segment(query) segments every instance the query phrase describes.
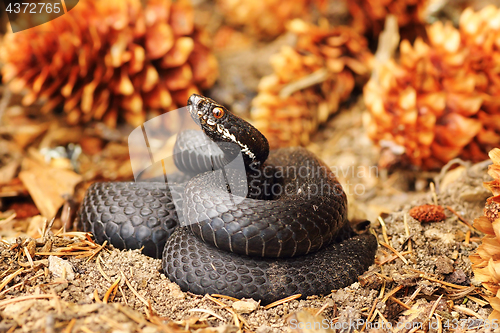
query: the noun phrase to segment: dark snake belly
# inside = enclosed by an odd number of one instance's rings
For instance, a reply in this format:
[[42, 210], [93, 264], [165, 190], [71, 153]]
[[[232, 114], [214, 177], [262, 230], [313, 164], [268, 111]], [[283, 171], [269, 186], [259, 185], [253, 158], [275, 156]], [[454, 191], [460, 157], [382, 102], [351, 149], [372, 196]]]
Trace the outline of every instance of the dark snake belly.
[[[237, 227], [221, 228], [217, 229], [213, 219], [201, 220], [203, 222], [185, 227], [178, 227], [177, 215], [171, 194], [166, 184], [153, 182], [134, 182], [112, 183], [94, 183], [89, 189], [82, 205], [80, 216], [86, 231], [92, 232], [99, 243], [108, 242], [121, 249], [134, 249], [143, 248], [143, 253], [156, 258], [163, 258], [163, 268], [168, 278], [179, 285], [182, 290], [199, 294], [212, 293], [223, 294], [239, 298], [250, 297], [261, 300], [264, 304], [295, 294], [306, 296], [328, 293], [356, 282], [358, 277], [372, 264], [377, 246], [376, 238], [372, 234], [354, 235], [344, 223], [346, 219], [345, 195], [316, 196], [305, 205], [307, 198], [285, 196], [283, 200], [260, 200], [246, 199], [232, 208], [214, 189], [207, 188], [207, 184], [192, 184], [186, 192], [191, 191], [184, 210], [186, 215], [199, 215], [219, 208], [219, 216], [224, 215], [229, 223], [239, 222]], [[276, 235], [281, 231], [294, 228], [300, 221], [296, 236], [282, 240], [285, 256], [290, 256], [296, 247], [301, 247], [302, 251], [311, 253], [290, 258], [266, 258], [244, 255], [250, 248], [250, 255], [260, 254], [265, 241], [278, 244]], [[293, 158], [292, 149], [285, 149], [271, 154], [269, 161], [279, 165]], [[303, 158], [304, 149], [297, 149], [301, 152], [295, 159], [298, 164], [311, 163], [313, 154], [307, 153], [308, 160]], [[349, 233], [344, 241], [331, 243], [333, 237], [339, 235], [339, 228]], [[246, 235], [251, 241], [232, 241], [228, 235], [228, 228], [238, 238]], [[212, 244], [207, 244], [194, 235], [190, 229], [198, 229], [198, 233]], [[241, 254], [227, 252], [213, 246], [230, 247]], [[326, 220], [339, 222], [331, 226], [327, 225]], [[205, 206], [197, 208], [196, 202], [204, 202]], [[270, 207], [262, 207], [267, 201]], [[247, 234], [241, 231], [248, 227]]]
[[189, 291], [198, 294], [223, 294], [238, 298], [253, 298], [261, 301], [265, 304], [296, 294], [302, 294], [302, 298], [312, 295], [327, 295], [333, 290], [348, 286], [357, 281], [359, 275], [363, 273], [372, 264], [377, 246], [377, 242], [374, 236], [370, 234], [355, 236], [340, 243], [334, 243], [319, 251], [310, 254], [292, 258], [282, 259], [252, 257], [237, 255], [214, 248], [200, 240], [184, 228], [180, 228], [168, 239], [163, 256], [163, 266], [167, 276], [178, 284], [182, 290]]
[[[353, 283], [373, 263], [378, 240], [371, 234], [356, 235], [347, 221], [347, 198], [338, 181], [329, 168], [312, 153], [303, 148], [287, 148], [269, 152], [269, 146], [264, 136], [247, 122], [231, 114], [213, 100], [193, 94], [188, 101], [191, 117], [197, 121], [215, 149], [198, 147], [204, 138], [193, 137], [191, 132], [181, 132], [177, 138], [174, 160], [178, 168], [190, 177], [185, 188], [169, 179], [169, 184], [155, 182], [97, 183], [90, 187], [82, 204], [79, 216], [86, 231], [91, 231], [99, 243], [106, 241], [121, 249], [143, 248], [143, 253], [163, 260], [163, 269], [169, 279], [179, 284], [182, 290], [199, 294], [216, 293], [241, 298], [253, 298], [267, 303], [295, 294], [302, 294], [302, 298], [317, 294], [325, 294]], [[242, 171], [229, 167], [238, 153], [244, 159]], [[199, 169], [201, 165], [215, 167], [214, 171]], [[248, 194], [241, 195], [237, 188], [248, 190]], [[205, 150], [219, 152], [207, 156]]]

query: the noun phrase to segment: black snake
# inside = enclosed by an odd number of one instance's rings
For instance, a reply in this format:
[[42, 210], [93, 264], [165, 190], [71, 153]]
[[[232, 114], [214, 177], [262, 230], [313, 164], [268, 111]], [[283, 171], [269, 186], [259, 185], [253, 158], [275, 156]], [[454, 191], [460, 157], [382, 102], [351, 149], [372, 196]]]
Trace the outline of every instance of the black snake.
[[[172, 196], [175, 186], [154, 182], [95, 183], [89, 188], [82, 205], [79, 216], [87, 231], [91, 231], [100, 243], [107, 240], [117, 248], [126, 249], [143, 248], [143, 253], [155, 257], [162, 257], [164, 273], [183, 290], [199, 294], [211, 293], [224, 294], [238, 298], [249, 297], [268, 303], [293, 294], [300, 294], [304, 297], [316, 294], [327, 294], [334, 290], [351, 284], [373, 263], [377, 244], [375, 237], [369, 233], [358, 235], [353, 232], [347, 219], [347, 197], [329, 167], [304, 148], [284, 148], [269, 152], [268, 140], [251, 125], [211, 99], [193, 94], [188, 100], [191, 116], [218, 148], [218, 153], [209, 157], [216, 172], [200, 172], [207, 160], [196, 156], [204, 153], [188, 148], [179, 137], [175, 162], [179, 168], [192, 176], [182, 194], [184, 222], [180, 227]], [[239, 154], [243, 157], [245, 168], [244, 178], [236, 170], [223, 168]], [[247, 198], [236, 197], [227, 186], [228, 178], [247, 188]]]

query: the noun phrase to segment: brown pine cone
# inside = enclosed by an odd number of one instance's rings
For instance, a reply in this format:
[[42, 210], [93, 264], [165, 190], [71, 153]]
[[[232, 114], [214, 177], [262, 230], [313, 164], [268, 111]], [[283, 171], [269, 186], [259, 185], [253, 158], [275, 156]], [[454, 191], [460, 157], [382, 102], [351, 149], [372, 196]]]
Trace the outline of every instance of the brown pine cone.
[[137, 0], [90, 1], [84, 0], [64, 16], [40, 26], [17, 33], [6, 35], [0, 47], [0, 60], [4, 65], [2, 69], [3, 79], [14, 92], [27, 91], [22, 103], [29, 105], [38, 100], [44, 100], [42, 111], [48, 112], [61, 104], [70, 123], [82, 123], [94, 120], [103, 121], [110, 126], [115, 126], [118, 120], [123, 119], [136, 127], [147, 119], [186, 104], [188, 96], [212, 85], [217, 77], [217, 62], [209, 47], [207, 36], [195, 27], [192, 7], [188, 1], [154, 0], [141, 1]]
[[265, 134], [273, 148], [287, 146], [304, 145], [308, 144], [310, 135], [314, 133], [320, 124], [325, 122], [329, 116], [338, 110], [339, 104], [347, 99], [358, 81], [362, 82], [370, 74], [373, 57], [367, 47], [367, 40], [358, 34], [351, 28], [343, 26], [339, 27], [316, 26], [297, 19], [290, 22], [289, 30], [297, 34], [298, 39], [295, 47], [284, 47], [270, 59], [274, 73], [261, 79], [258, 89], [258, 94], [252, 103], [251, 117], [256, 127]]
[[499, 214], [500, 204], [500, 149], [497, 148], [490, 151], [489, 155], [494, 164], [489, 166], [488, 174], [495, 179], [489, 182], [485, 182], [484, 185], [491, 190], [494, 196], [488, 198], [485, 208], [485, 215], [474, 220], [474, 227], [478, 230], [486, 234], [482, 240], [482, 244], [478, 247], [476, 252], [469, 257], [476, 280], [480, 281], [486, 289], [492, 292], [496, 296], [488, 298], [490, 304], [493, 308], [493, 312], [489, 315], [489, 320], [495, 319], [500, 320], [500, 243], [500, 218]]
[[398, 62], [393, 59], [382, 65], [365, 87], [364, 94], [365, 102], [370, 113], [368, 128], [369, 136], [383, 147], [398, 146], [404, 155], [380, 163], [382, 167], [387, 167], [395, 161], [404, 160], [424, 169], [437, 169], [455, 157], [459, 157], [477, 162], [487, 158], [486, 152], [500, 144], [500, 110], [497, 96], [500, 86], [497, 70], [500, 60], [498, 49], [492, 42], [500, 37], [500, 30], [495, 27], [496, 22], [494, 16], [484, 14], [491, 11], [500, 14], [496, 8], [488, 7], [477, 13], [467, 10], [461, 16], [460, 29], [456, 29], [449, 23], [437, 22], [427, 28], [429, 44], [418, 38], [412, 46], [406, 39], [400, 43], [400, 58]]

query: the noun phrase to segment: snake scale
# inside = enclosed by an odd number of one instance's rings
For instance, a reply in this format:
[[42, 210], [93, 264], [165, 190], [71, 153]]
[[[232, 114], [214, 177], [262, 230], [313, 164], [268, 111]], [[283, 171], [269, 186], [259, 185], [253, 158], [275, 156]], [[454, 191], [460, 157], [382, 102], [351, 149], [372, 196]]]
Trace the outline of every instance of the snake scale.
[[[192, 174], [182, 194], [184, 223], [180, 225], [172, 194], [176, 185], [154, 182], [122, 182], [94, 183], [87, 191], [79, 215], [86, 231], [92, 232], [99, 243], [106, 241], [121, 249], [143, 248], [143, 254], [162, 259], [163, 269], [168, 278], [179, 285], [182, 290], [198, 294], [215, 293], [240, 298], [255, 298], [266, 304], [294, 294], [302, 294], [302, 298], [317, 294], [329, 294], [332, 290], [350, 285], [373, 263], [377, 245], [376, 237], [368, 233], [358, 235], [351, 228], [347, 218], [347, 198], [341, 186], [329, 168], [313, 154], [304, 148], [284, 148], [270, 151], [267, 139], [251, 125], [211, 99], [193, 94], [188, 101], [191, 115], [218, 150], [215, 156], [209, 157], [219, 171], [239, 153], [243, 157], [245, 173], [243, 178], [231, 169], [220, 172], [200, 172], [200, 161], [194, 161], [202, 152], [188, 149], [178, 136], [176, 165], [187, 174]], [[226, 185], [228, 179], [235, 179], [248, 188], [248, 196], [237, 198]], [[301, 172], [282, 172], [285, 170], [305, 171]]]

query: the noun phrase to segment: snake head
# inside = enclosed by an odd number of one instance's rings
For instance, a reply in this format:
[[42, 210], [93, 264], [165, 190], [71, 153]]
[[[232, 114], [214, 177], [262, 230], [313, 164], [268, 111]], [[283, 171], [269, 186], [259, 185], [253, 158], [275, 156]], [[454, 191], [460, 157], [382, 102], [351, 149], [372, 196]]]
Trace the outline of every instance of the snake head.
[[262, 163], [267, 159], [269, 152], [269, 145], [267, 139], [254, 127], [249, 123], [230, 112], [226, 108], [210, 98], [195, 94], [188, 98], [188, 104], [191, 116], [201, 127], [202, 131], [224, 151], [229, 145], [224, 145], [224, 143], [230, 143], [238, 145], [241, 152], [248, 165], [255, 162]]
[[207, 97], [201, 96], [202, 95], [192, 94], [188, 100], [188, 104], [191, 116], [194, 120], [202, 126], [204, 131], [207, 130], [214, 129], [217, 122], [222, 122], [223, 118], [227, 117], [227, 111], [224, 107], [213, 100]]

